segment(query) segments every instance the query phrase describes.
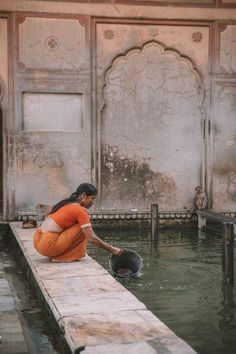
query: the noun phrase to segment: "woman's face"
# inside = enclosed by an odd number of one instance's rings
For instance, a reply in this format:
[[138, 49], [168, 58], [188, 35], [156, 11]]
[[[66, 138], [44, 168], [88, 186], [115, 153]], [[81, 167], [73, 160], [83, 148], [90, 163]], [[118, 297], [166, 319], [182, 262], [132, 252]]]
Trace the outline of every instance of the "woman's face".
[[81, 196], [80, 201], [80, 205], [88, 209], [93, 205], [95, 201], [96, 195], [87, 196], [84, 192]]

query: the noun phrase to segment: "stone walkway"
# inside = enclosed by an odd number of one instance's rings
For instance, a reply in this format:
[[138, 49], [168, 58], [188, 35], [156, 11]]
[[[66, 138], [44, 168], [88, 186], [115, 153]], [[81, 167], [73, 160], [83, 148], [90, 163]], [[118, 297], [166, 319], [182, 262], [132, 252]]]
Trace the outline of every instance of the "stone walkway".
[[106, 353], [119, 354], [197, 354], [191, 347], [178, 337], [162, 322], [156, 317], [131, 293], [118, 282], [101, 266], [89, 256], [79, 262], [69, 263], [52, 263], [45, 257], [40, 256], [34, 249], [32, 243], [32, 235], [34, 230], [21, 229], [21, 222], [11, 222], [10, 226], [38, 285], [44, 300], [50, 309], [54, 319], [59, 325], [67, 343], [72, 353], [95, 354], [102, 354]]

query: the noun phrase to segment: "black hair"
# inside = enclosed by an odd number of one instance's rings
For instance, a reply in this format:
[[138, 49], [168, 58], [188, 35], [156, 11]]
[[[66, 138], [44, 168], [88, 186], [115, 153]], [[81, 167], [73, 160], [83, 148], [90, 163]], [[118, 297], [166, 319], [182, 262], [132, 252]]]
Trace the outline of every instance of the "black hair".
[[79, 185], [76, 191], [71, 194], [70, 197], [62, 200], [53, 206], [49, 214], [53, 213], [59, 209], [63, 206], [67, 204], [74, 203], [78, 202], [78, 197], [83, 193], [85, 193], [86, 196], [93, 196], [97, 195], [97, 189], [92, 184], [88, 183], [83, 183]]

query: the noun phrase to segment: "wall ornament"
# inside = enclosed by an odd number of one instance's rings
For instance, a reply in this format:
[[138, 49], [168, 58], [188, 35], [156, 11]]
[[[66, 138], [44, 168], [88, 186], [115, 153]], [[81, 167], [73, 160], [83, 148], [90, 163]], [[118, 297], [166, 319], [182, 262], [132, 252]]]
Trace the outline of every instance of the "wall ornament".
[[150, 36], [154, 38], [157, 36], [158, 36], [159, 32], [157, 26], [148, 26], [148, 31]]
[[192, 34], [192, 38], [193, 42], [198, 43], [202, 41], [203, 37], [202, 33], [198, 31], [193, 33]]
[[60, 41], [57, 37], [53, 36], [49, 36], [46, 40], [45, 42], [46, 44], [47, 49], [50, 51], [54, 51], [58, 49], [60, 45]]
[[106, 29], [103, 34], [104, 34], [104, 38], [108, 40], [112, 40], [114, 37], [114, 31], [110, 29]]

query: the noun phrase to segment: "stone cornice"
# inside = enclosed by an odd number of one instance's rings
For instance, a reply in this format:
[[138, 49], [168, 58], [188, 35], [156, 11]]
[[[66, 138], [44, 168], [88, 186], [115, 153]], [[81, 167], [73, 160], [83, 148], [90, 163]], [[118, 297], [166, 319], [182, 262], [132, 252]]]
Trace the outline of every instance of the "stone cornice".
[[120, 18], [145, 19], [143, 18], [178, 20], [203, 20], [207, 21], [220, 20], [236, 20], [236, 11], [235, 4], [225, 3], [225, 7], [231, 7], [231, 9], [223, 8], [207, 8], [206, 5], [202, 6], [197, 4], [189, 4], [189, 7], [170, 5], [172, 6], [161, 6], [157, 5], [147, 6], [132, 3], [132, 5], [119, 4], [114, 2], [103, 4], [78, 2], [60, 1], [47, 1], [5, 0], [0, 0], [0, 11], [9, 12], [27, 12], [36, 13], [61, 14], [68, 15], [75, 14], [107, 17]]

